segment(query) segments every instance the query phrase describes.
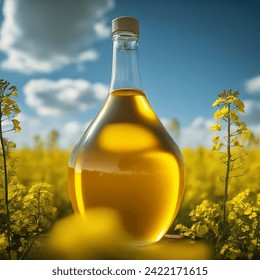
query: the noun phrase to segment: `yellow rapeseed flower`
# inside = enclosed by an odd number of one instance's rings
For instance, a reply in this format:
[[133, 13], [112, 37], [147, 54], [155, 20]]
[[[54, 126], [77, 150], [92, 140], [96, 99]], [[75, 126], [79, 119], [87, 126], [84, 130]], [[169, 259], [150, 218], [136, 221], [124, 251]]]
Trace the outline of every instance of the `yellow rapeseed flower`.
[[227, 99], [227, 101], [230, 105], [233, 101], [234, 103], [235, 97], [233, 96], [228, 96]]
[[250, 220], [253, 218], [257, 217], [257, 213], [255, 212], [253, 212], [249, 217]]
[[2, 98], [2, 103], [6, 105], [6, 106], [16, 104], [14, 103], [16, 102], [8, 97], [4, 97], [6, 98]]
[[212, 150], [215, 151], [216, 150], [220, 150], [223, 145], [223, 142], [219, 142], [221, 143], [217, 143], [212, 146]]
[[214, 136], [212, 140], [213, 143], [216, 144], [217, 144], [217, 143], [219, 140], [220, 136]]
[[6, 234], [0, 234], [0, 249], [1, 251], [6, 249], [8, 245], [8, 241], [6, 236], [4, 235]]
[[65, 218], [57, 222], [53, 228], [51, 234], [50, 247], [55, 257], [63, 259], [100, 259], [114, 256], [124, 254], [126, 249], [128, 248], [123, 246], [132, 239], [126, 231], [123, 225], [119, 214], [113, 210], [108, 208], [93, 208], [87, 212], [85, 220], [84, 220], [78, 215], [73, 215]]
[[223, 245], [220, 251], [220, 255], [224, 255], [227, 249], [229, 248], [227, 244]]
[[14, 88], [13, 92], [12, 90], [12, 96], [18, 97], [18, 95], [17, 88]]
[[238, 120], [238, 115], [234, 110], [230, 110], [230, 113], [231, 119], [233, 122], [237, 122]]
[[21, 112], [18, 106], [15, 106], [14, 109], [13, 109], [15, 114], [19, 114]]
[[201, 224], [196, 224], [195, 231], [196, 231], [196, 235], [200, 238], [204, 236], [209, 230], [208, 226], [204, 224], [200, 225]]
[[217, 131], [215, 130], [221, 131], [221, 127], [222, 128], [220, 123], [219, 122], [215, 124], [210, 127], [211, 131]]
[[245, 226], [241, 228], [242, 232], [245, 232], [250, 230], [249, 226], [247, 225], [245, 225]]
[[231, 140], [234, 146], [239, 146], [237, 147], [241, 146], [241, 144], [237, 138], [238, 137], [235, 137]]
[[219, 98], [211, 105], [214, 107], [218, 105], [219, 105], [219, 103], [223, 102], [223, 98], [219, 97], [221, 98]]
[[223, 108], [217, 110], [214, 114], [214, 119], [220, 119], [227, 115], [229, 111], [227, 107], [225, 106], [223, 106]]
[[239, 112], [244, 113], [245, 113], [245, 109], [244, 111], [245, 106], [243, 102], [238, 98], [236, 98], [236, 100], [234, 102], [236, 107]]
[[244, 211], [244, 215], [250, 215], [252, 212], [252, 208], [248, 208]]
[[11, 111], [10, 107], [9, 106], [5, 106], [2, 110], [2, 112], [1, 113], [6, 116], [9, 117], [10, 117]]
[[235, 220], [237, 217], [236, 213], [233, 211], [231, 211], [228, 216], [228, 219], [231, 220]]
[[20, 125], [20, 121], [16, 120], [18, 119], [14, 119], [12, 120], [13, 124], [13, 128], [15, 132], [19, 132], [21, 129]]

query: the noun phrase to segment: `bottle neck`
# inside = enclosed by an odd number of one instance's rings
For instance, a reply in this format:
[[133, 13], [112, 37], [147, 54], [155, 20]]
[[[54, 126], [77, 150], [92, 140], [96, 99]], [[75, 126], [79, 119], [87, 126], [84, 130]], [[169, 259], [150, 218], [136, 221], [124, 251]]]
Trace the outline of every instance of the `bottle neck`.
[[132, 33], [124, 32], [120, 34], [113, 35], [113, 49], [112, 70], [112, 74], [110, 86], [110, 92], [116, 90], [124, 88], [128, 88], [133, 89], [142, 90], [142, 86], [139, 72], [138, 55], [138, 37]]

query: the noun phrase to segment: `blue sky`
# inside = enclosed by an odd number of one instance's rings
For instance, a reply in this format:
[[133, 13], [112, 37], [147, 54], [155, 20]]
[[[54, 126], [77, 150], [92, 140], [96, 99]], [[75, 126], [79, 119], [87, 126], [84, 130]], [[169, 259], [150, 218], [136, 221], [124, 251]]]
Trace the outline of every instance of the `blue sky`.
[[33, 135], [38, 134], [44, 138], [52, 128], [60, 132], [60, 144], [64, 147], [73, 146], [89, 123], [97, 113], [101, 106], [107, 93], [111, 72], [112, 46], [110, 31], [111, 20], [116, 17], [126, 15], [138, 18], [140, 22], [139, 60], [142, 83], [148, 99], [158, 116], [166, 126], [169, 119], [177, 117], [181, 126], [181, 135], [177, 142], [182, 146], [209, 145], [212, 136], [208, 127], [212, 124], [213, 109], [211, 104], [222, 89], [230, 89], [239, 90], [246, 105], [246, 120], [255, 133], [260, 135], [260, 0], [220, 0], [216, 1], [202, 0], [163, 0], [159, 1], [117, 0], [44, 0], [0, 0], [0, 77], [5, 79], [18, 86], [20, 97], [18, 101], [22, 111], [21, 120], [23, 129], [21, 133], [11, 136], [20, 146], [32, 144]]

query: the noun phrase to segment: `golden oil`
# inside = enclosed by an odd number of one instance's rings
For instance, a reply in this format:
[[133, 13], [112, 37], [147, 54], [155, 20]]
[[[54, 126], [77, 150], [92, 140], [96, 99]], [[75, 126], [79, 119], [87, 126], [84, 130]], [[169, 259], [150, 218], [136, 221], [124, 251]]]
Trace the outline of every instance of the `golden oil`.
[[109, 95], [103, 107], [98, 115], [88, 128], [80, 141], [76, 146], [71, 156], [69, 164], [69, 191], [72, 204], [75, 212], [79, 212], [83, 218], [88, 209], [96, 207], [109, 207], [117, 211], [121, 217], [125, 227], [137, 242], [156, 242], [166, 233], [178, 212], [183, 193], [184, 183], [184, 167], [181, 153], [176, 145], [153, 111], [143, 91], [126, 88], [112, 91]]

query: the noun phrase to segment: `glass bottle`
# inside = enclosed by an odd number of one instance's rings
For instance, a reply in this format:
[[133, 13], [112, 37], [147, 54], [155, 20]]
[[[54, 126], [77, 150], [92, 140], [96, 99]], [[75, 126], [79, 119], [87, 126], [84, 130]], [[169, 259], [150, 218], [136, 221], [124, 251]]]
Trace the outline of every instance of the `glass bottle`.
[[152, 109], [142, 88], [138, 64], [138, 54], [139, 24], [137, 19], [126, 17], [120, 17], [112, 21], [113, 50], [112, 73], [110, 88], [106, 101], [98, 114], [75, 147], [69, 159], [69, 192], [74, 211], [84, 216], [88, 209], [95, 207], [107, 207], [112, 208], [118, 212], [122, 219], [124, 226], [133, 237], [135, 241], [148, 243], [160, 240], [167, 231], [175, 218], [180, 206], [184, 189], [184, 166], [181, 152]]

